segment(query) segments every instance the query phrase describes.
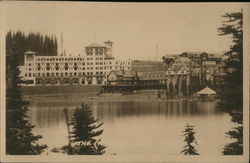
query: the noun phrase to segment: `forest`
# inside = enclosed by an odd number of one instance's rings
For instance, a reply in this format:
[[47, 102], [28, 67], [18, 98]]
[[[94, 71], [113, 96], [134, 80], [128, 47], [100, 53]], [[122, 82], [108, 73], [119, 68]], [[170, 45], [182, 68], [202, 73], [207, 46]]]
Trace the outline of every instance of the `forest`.
[[46, 35], [39, 33], [35, 33], [33, 32], [27, 33], [20, 31], [8, 31], [6, 37], [6, 53], [10, 50], [14, 50], [19, 54], [17, 55], [18, 61], [18, 65], [23, 65], [24, 63], [24, 53], [27, 51], [33, 51], [37, 53], [37, 55], [44, 56], [56, 56], [58, 47], [57, 40], [56, 36], [50, 35]]

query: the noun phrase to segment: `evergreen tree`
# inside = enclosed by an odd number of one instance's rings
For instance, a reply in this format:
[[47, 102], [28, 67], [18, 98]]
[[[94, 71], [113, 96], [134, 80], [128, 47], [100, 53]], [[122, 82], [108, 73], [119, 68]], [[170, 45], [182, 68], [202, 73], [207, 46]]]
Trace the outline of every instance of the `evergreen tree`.
[[234, 122], [238, 124], [238, 126], [233, 128], [235, 129], [226, 133], [229, 137], [230, 139], [234, 139], [235, 141], [230, 143], [224, 147], [223, 152], [224, 155], [242, 155], [243, 153], [243, 123], [242, 125], [243, 116], [241, 115], [244, 115], [237, 112], [231, 112], [230, 114], [232, 118], [232, 122]]
[[228, 13], [222, 16], [223, 17], [227, 19], [222, 26], [223, 27], [218, 28], [219, 34], [220, 35], [231, 35], [232, 37], [232, 44], [229, 51], [224, 54], [228, 57], [227, 58], [224, 62], [225, 62], [225, 72], [226, 74], [224, 78], [224, 82], [223, 86], [224, 88], [222, 94], [223, 100], [221, 104], [225, 106], [229, 109], [233, 108], [236, 109], [242, 110], [243, 102], [243, 33], [242, 29], [243, 19], [243, 13], [241, 12], [237, 12], [235, 13]]
[[224, 54], [228, 57], [225, 61], [225, 72], [226, 74], [223, 80], [222, 102], [220, 103], [220, 107], [227, 109], [227, 110], [232, 118], [232, 122], [237, 123], [238, 126], [234, 128], [234, 130], [228, 132], [225, 134], [229, 135], [230, 139], [236, 139], [236, 141], [230, 143], [224, 147], [223, 154], [228, 155], [243, 155], [243, 124], [242, 126], [243, 120], [243, 32], [242, 28], [243, 22], [243, 12], [227, 13], [221, 17], [227, 18], [222, 27], [218, 28], [219, 32], [219, 35], [232, 35], [232, 44], [228, 52]]
[[40, 145], [36, 142], [43, 137], [40, 135], [35, 135], [31, 132], [35, 125], [31, 125], [27, 119], [28, 105], [29, 103], [23, 99], [20, 87], [21, 80], [19, 76], [20, 72], [18, 68], [17, 58], [17, 54], [15, 51], [7, 50], [6, 59], [6, 154], [16, 155], [20, 155], [39, 154], [44, 151], [48, 147], [45, 145]]
[[74, 144], [73, 145], [73, 154], [90, 155], [101, 155], [105, 153], [104, 149], [106, 148], [104, 145], [100, 144], [100, 139], [96, 139], [96, 137], [101, 135], [103, 132], [103, 130], [95, 130], [97, 129], [103, 125], [103, 123], [97, 124], [98, 120], [93, 118], [92, 111], [88, 105], [82, 103], [81, 107], [77, 107], [73, 115], [72, 123], [73, 127], [72, 136]]
[[198, 145], [195, 139], [194, 135], [195, 133], [193, 127], [195, 127], [188, 124], [185, 126], [185, 130], [183, 131], [184, 135], [183, 134], [184, 138], [184, 142], [187, 144], [183, 147], [184, 149], [180, 152], [183, 153], [185, 154], [183, 155], [199, 155], [196, 149], [194, 148], [193, 144], [194, 142], [197, 146]]

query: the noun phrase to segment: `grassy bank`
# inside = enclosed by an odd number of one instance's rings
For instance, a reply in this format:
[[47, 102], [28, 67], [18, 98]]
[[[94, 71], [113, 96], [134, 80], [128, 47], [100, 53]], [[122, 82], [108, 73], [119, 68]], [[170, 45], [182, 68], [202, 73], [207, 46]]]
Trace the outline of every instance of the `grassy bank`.
[[157, 102], [162, 101], [162, 102], [167, 101], [177, 101], [190, 100], [189, 98], [181, 97], [183, 98], [168, 99], [162, 94], [161, 98], [158, 98], [157, 95], [158, 90], [143, 90], [137, 91], [132, 94], [123, 95], [121, 94], [103, 94], [99, 96], [97, 96], [98, 91], [99, 93], [100, 87], [94, 86], [83, 87], [77, 86], [67, 86], [65, 87], [60, 87], [56, 88], [52, 87], [38, 87], [22, 88], [27, 92], [24, 96], [24, 98], [30, 102], [44, 102], [48, 103], [51, 102], [55, 103], [56, 102], [60, 103], [64, 102], [67, 103], [72, 102], [76, 103], [74, 102], [82, 103], [80, 102], [101, 101], [159, 101]]
[[[77, 101], [81, 102], [86, 101], [135, 101], [163, 101], [167, 99], [163, 98], [158, 98], [156, 94], [158, 90], [144, 90], [136, 91], [135, 93], [131, 94], [124, 95], [120, 94], [103, 94], [99, 96], [97, 96], [98, 91], [99, 93], [100, 88], [91, 86], [91, 87], [84, 88], [86, 87], [61, 87], [57, 88], [51, 87], [36, 87], [24, 88], [26, 92], [24, 96], [26, 100], [30, 101], [31, 102], [68, 102]], [[61, 91], [56, 91], [59, 89]]]
[[81, 86], [77, 85], [67, 85], [65, 86], [22, 86], [21, 90], [22, 90], [23, 95], [48, 95], [65, 94], [69, 95], [72, 94], [83, 94], [81, 93], [91, 94], [95, 95], [100, 92], [101, 88], [101, 86], [91, 85], [86, 86], [86, 85]]

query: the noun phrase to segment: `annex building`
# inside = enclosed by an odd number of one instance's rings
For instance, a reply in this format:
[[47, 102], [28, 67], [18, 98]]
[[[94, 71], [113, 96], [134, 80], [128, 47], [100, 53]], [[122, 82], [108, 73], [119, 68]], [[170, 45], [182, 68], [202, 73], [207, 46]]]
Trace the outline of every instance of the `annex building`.
[[114, 58], [112, 52], [112, 48], [113, 42], [107, 40], [104, 44], [96, 43], [92, 43], [85, 47], [85, 55], [71, 56], [62, 55], [60, 56], [40, 56], [35, 52], [27, 51], [24, 56], [24, 65], [19, 67], [21, 73], [20, 75], [24, 81], [23, 85], [31, 86], [34, 85], [102, 85], [106, 83], [106, 76], [110, 71], [115, 70], [131, 70], [131, 60], [118, 60]]

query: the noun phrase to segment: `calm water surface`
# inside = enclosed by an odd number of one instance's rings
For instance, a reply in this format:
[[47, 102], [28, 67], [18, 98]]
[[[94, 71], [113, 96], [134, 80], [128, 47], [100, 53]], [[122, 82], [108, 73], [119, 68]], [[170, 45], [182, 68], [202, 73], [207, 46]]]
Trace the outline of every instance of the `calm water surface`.
[[[127, 102], [93, 101], [88, 103], [93, 110], [94, 117], [105, 123], [103, 124], [104, 133], [100, 137], [107, 147], [105, 155], [115, 154], [120, 155], [179, 155], [184, 146], [182, 132], [187, 123], [194, 125], [196, 133], [195, 136], [198, 142], [197, 150], [202, 155], [220, 155], [224, 145], [228, 143], [230, 139], [226, 138], [225, 132], [231, 129], [233, 125], [230, 120], [230, 116], [226, 113], [219, 110], [216, 106], [216, 102], [199, 102], [179, 101], [139, 102], [131, 101]], [[32, 124], [36, 125], [34, 132], [43, 136], [43, 138], [39, 143], [46, 143], [49, 147], [48, 154], [54, 154], [49, 151], [55, 147], [61, 147], [68, 144], [67, 133], [67, 129], [63, 108], [68, 108], [69, 112], [71, 118], [75, 107], [80, 105], [79, 101], [63, 102], [31, 102], [29, 115], [30, 114]]]

